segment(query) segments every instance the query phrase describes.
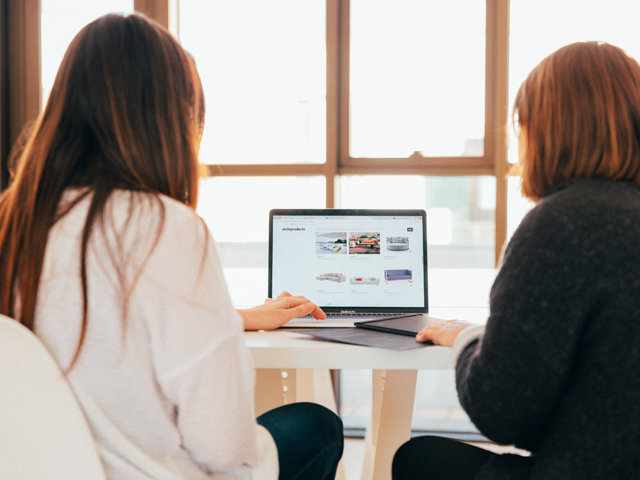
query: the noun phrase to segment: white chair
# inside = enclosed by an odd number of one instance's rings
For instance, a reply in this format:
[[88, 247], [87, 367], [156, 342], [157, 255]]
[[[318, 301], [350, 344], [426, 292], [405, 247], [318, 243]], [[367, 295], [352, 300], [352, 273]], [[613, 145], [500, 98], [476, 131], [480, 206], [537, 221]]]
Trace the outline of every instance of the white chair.
[[92, 435], [85, 418], [69, 386], [56, 362], [48, 351], [33, 333], [13, 319], [0, 314], [0, 480], [107, 480]]

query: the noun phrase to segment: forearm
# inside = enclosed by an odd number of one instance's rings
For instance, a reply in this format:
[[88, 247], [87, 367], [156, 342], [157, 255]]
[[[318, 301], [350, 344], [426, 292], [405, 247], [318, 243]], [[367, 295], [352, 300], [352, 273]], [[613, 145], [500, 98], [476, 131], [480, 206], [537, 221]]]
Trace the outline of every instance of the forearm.
[[475, 425], [486, 436], [499, 444], [515, 444], [522, 448], [534, 449], [542, 432], [549, 421], [566, 380], [568, 368], [550, 363], [547, 348], [520, 330], [521, 319], [511, 317], [507, 320], [490, 318], [484, 335], [465, 344], [461, 341], [456, 367], [456, 382], [460, 403]]
[[256, 428], [253, 410], [253, 394], [254, 382], [253, 365], [245, 346], [242, 334], [238, 333], [221, 340], [217, 346], [205, 355], [200, 354], [197, 363], [192, 362], [185, 368], [180, 368], [167, 378], [159, 379], [164, 393], [176, 408], [177, 414], [176, 420], [182, 437], [183, 446], [197, 463], [213, 472], [255, 464], [257, 456], [256, 446]]

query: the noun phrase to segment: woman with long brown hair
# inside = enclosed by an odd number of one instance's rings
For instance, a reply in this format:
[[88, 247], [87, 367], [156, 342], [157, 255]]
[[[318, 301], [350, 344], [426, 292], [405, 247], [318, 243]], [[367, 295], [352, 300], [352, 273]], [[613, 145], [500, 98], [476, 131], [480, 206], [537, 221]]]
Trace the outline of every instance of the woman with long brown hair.
[[165, 29], [140, 15], [107, 15], [86, 26], [73, 40], [64, 57], [42, 116], [38, 119], [18, 161], [14, 180], [0, 198], [0, 313], [14, 317], [37, 334], [63, 368], [93, 430], [109, 479], [128, 479], [278, 478], [310, 478], [333, 478], [342, 450], [342, 422], [329, 411], [313, 404], [292, 405], [266, 413], [257, 420], [253, 416], [254, 373], [241, 333], [244, 328], [275, 327], [300, 314], [324, 315], [312, 302], [286, 294], [262, 307], [239, 314], [232, 308], [210, 233], [194, 211], [198, 197], [198, 152], [204, 121], [204, 97], [194, 61]]
[[419, 437], [408, 442], [398, 450], [393, 463], [393, 480], [420, 479], [634, 479], [640, 476], [640, 225], [640, 65], [620, 48], [601, 42], [586, 42], [567, 45], [543, 59], [520, 87], [514, 103], [514, 121], [519, 129], [519, 148], [523, 194], [538, 204], [526, 215], [510, 241], [490, 296], [490, 314], [485, 328], [454, 320], [424, 329], [416, 339], [453, 347], [458, 395], [464, 409], [482, 434], [499, 444], [514, 445], [530, 452], [529, 456], [495, 454], [465, 444], [436, 437]]

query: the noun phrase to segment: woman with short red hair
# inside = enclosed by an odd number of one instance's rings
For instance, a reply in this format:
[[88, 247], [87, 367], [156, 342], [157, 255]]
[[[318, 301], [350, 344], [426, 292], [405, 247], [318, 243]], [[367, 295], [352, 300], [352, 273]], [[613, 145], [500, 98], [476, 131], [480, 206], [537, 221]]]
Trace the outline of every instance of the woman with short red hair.
[[416, 339], [453, 347], [458, 394], [463, 407], [480, 432], [496, 443], [511, 445], [530, 451], [531, 456], [497, 455], [462, 443], [435, 437], [418, 437], [400, 447], [393, 462], [393, 479], [630, 479], [640, 477], [640, 248], [640, 65], [621, 49], [599, 41], [566, 45], [543, 60], [531, 73], [517, 92], [514, 108], [514, 123], [520, 131], [519, 151], [523, 194], [538, 203], [522, 221], [505, 250], [503, 263], [490, 294], [490, 315], [485, 328], [454, 320], [424, 329]]

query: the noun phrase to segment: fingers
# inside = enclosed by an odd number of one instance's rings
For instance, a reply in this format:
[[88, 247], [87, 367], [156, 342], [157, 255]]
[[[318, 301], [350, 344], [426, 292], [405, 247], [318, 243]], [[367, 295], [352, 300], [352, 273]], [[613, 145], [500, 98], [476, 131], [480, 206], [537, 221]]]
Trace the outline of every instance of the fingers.
[[438, 326], [436, 325], [437, 326], [432, 326], [426, 327], [419, 332], [416, 336], [416, 340], [419, 342], [423, 343], [429, 341], [433, 341], [433, 336], [435, 332], [433, 328]]
[[296, 318], [296, 316], [304, 316], [310, 314], [317, 319], [326, 319], [326, 315], [321, 308], [311, 302], [307, 298], [300, 296], [292, 296], [289, 294], [279, 300], [287, 310], [287, 317], [294, 312], [305, 312], [300, 314], [296, 314], [289, 318]]
[[427, 327], [420, 331], [416, 336], [416, 341], [421, 342], [432, 341], [436, 344], [444, 346], [452, 346], [460, 332], [471, 325], [470, 323], [458, 320], [448, 320], [448, 321]]
[[[285, 291], [283, 291], [275, 300], [280, 300], [286, 297], [290, 297], [291, 295], [289, 292]], [[265, 299], [264, 303], [266, 304], [271, 302], [274, 301], [272, 298], [269, 297]]]
[[312, 303], [307, 301], [307, 302], [292, 308], [290, 308], [282, 312], [284, 318], [288, 321], [294, 318], [301, 317], [305, 316], [313, 312], [318, 307]]
[[312, 303], [306, 298], [302, 296], [293, 296], [289, 295], [282, 298], [275, 299], [280, 302], [286, 308], [293, 308], [306, 303]]
[[286, 308], [292, 308], [309, 302], [309, 300], [304, 297], [300, 296], [293, 296], [289, 295], [282, 298], [277, 298], [276, 301], [278, 301]]
[[326, 319], [326, 315], [325, 313], [320, 307], [316, 306], [315, 307], [315, 308], [311, 313], [313, 317], [317, 319], [324, 320]]

